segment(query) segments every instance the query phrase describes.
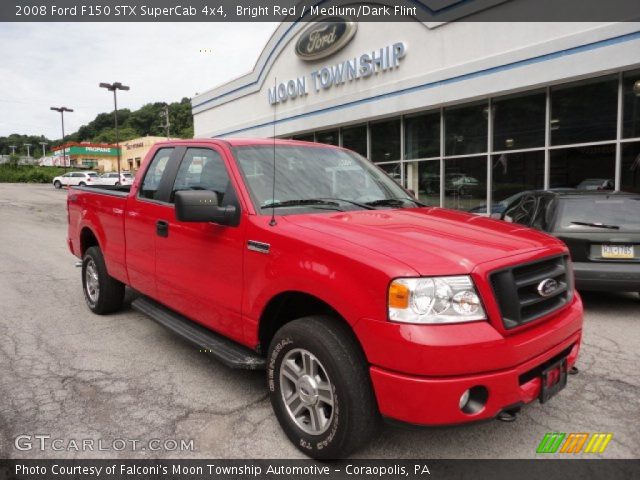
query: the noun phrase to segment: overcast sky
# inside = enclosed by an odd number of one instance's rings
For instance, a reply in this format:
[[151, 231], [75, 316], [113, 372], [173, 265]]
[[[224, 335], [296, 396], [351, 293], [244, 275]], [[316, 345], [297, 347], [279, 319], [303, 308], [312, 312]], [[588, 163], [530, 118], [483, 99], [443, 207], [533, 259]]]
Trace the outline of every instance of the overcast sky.
[[90, 121], [99, 113], [113, 110], [112, 93], [98, 87], [98, 83], [119, 81], [131, 87], [131, 91], [118, 93], [118, 106], [134, 110], [146, 103], [158, 101], [176, 101], [204, 91], [250, 71], [277, 24], [271, 23], [213, 23], [0, 23], [0, 137], [13, 133], [43, 135], [54, 140], [61, 137], [59, 114], [48, 109], [52, 106], [66, 106], [76, 111], [65, 115], [65, 133], [69, 134]]

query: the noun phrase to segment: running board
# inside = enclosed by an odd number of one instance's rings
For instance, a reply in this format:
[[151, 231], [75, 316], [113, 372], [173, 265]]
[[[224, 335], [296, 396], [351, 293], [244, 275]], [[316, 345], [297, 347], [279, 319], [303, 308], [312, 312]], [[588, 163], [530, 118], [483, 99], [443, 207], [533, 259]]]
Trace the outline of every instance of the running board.
[[147, 297], [141, 296], [133, 301], [131, 305], [134, 309], [150, 317], [155, 321], [202, 349], [227, 366], [236, 369], [260, 370], [266, 368], [266, 360], [255, 352], [233, 341], [213, 332]]

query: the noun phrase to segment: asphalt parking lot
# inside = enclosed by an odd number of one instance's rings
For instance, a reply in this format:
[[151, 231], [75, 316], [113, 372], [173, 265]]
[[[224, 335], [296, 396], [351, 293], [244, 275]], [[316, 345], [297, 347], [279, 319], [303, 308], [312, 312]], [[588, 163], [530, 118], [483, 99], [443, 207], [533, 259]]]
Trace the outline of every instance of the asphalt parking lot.
[[[195, 458], [302, 458], [278, 427], [267, 398], [263, 373], [231, 370], [205, 356], [146, 317], [128, 308], [117, 314], [104, 317], [92, 315], [84, 304], [76, 260], [66, 249], [66, 193], [47, 185], [0, 184], [0, 458], [110, 458], [143, 458], [156, 457]], [[366, 458], [531, 458], [546, 432], [612, 432], [613, 438], [602, 458], [639, 458], [640, 441], [640, 299], [637, 294], [588, 294], [583, 295], [586, 308], [584, 340], [577, 376], [571, 376], [566, 390], [543, 406], [536, 402], [524, 408], [514, 424], [495, 421], [457, 427], [414, 429], [385, 426], [380, 436], [356, 456]], [[67, 448], [69, 440], [102, 439], [110, 447], [115, 439], [140, 440], [158, 439], [193, 440], [193, 451], [162, 450], [80, 451]], [[64, 450], [15, 449], [14, 440], [18, 435], [50, 435]], [[136, 295], [129, 291], [128, 301]]]

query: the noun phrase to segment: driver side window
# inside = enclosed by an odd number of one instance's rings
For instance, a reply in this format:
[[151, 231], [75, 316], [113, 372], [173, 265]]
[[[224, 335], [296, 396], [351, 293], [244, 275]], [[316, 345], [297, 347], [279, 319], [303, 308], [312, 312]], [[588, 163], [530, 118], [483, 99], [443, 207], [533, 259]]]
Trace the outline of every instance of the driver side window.
[[223, 206], [224, 196], [229, 184], [229, 177], [223, 160], [219, 153], [213, 150], [201, 148], [188, 148], [180, 165], [171, 194], [170, 202], [174, 204], [175, 192], [183, 190], [210, 190], [216, 193], [218, 198], [218, 204]]

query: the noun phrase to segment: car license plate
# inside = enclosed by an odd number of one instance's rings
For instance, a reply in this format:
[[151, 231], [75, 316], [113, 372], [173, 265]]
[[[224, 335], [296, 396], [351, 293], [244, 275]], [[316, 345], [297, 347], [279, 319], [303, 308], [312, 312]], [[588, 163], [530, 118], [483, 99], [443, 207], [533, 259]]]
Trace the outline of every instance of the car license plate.
[[541, 381], [542, 385], [539, 400], [540, 398], [540, 403], [545, 403], [552, 397], [565, 387], [567, 383], [567, 365], [566, 358], [564, 358], [559, 361], [546, 368], [541, 375]]
[[602, 258], [617, 259], [634, 259], [634, 245], [602, 245], [601, 249]]

